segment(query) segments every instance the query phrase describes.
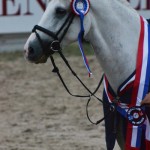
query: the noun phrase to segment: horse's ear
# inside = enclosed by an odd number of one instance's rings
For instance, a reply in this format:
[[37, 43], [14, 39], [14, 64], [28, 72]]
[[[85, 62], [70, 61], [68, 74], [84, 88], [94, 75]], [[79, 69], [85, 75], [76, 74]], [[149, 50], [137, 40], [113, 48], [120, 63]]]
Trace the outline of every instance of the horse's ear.
[[88, 0], [72, 0], [71, 4], [71, 8], [74, 14], [78, 15], [78, 16], [82, 14], [85, 15], [88, 13], [90, 6], [90, 1]]

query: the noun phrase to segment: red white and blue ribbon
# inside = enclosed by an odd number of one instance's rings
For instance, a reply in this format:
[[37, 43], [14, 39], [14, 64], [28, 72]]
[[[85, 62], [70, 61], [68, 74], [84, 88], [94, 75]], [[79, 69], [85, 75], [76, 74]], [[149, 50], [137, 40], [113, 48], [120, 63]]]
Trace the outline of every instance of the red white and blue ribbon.
[[[139, 41], [138, 52], [136, 70], [136, 74], [133, 89], [132, 96], [132, 100], [130, 106], [130, 107], [135, 106], [140, 106], [141, 101], [142, 101], [148, 92], [149, 85], [150, 81], [150, 26], [146, 20], [144, 18], [140, 17], [141, 27], [141, 31]], [[142, 128], [146, 128], [145, 133], [145, 144], [146, 142], [145, 150], [149, 150], [150, 148], [150, 126], [148, 118], [147, 118], [145, 122], [142, 126], [136, 126], [138, 127], [133, 126], [129, 123], [128, 122], [126, 141], [126, 150], [133, 149], [134, 147], [134, 150], [141, 150], [141, 147], [143, 143], [141, 143], [142, 137]]]
[[90, 77], [92, 74], [91, 69], [90, 69], [88, 61], [84, 52], [83, 46], [82, 43], [83, 38], [84, 34], [84, 17], [88, 12], [90, 7], [90, 3], [89, 0], [73, 0], [72, 3], [72, 8], [74, 13], [80, 17], [80, 31], [78, 35], [78, 43], [80, 51], [81, 52], [84, 63], [89, 74]]
[[80, 16], [80, 12], [81, 13], [85, 16], [88, 12], [90, 7], [90, 3], [89, 0], [72, 0], [72, 4], [71, 2], [73, 12], [77, 15]]
[[[150, 82], [150, 26], [144, 18], [140, 17], [141, 27], [139, 42], [138, 49], [137, 62], [135, 75], [130, 78], [130, 80], [121, 88], [120, 89], [120, 93], [127, 90], [130, 86], [132, 83], [133, 88], [130, 104], [124, 104], [118, 103], [117, 110], [118, 112], [128, 119], [126, 135], [126, 139], [125, 150], [141, 150], [142, 144], [146, 145], [144, 150], [150, 150], [150, 124], [148, 118], [143, 116], [144, 114], [144, 108], [143, 106], [141, 110], [140, 104], [148, 92], [148, 90]], [[108, 90], [108, 84], [109, 84], [107, 79], [105, 76], [104, 85], [106, 94], [108, 99], [111, 104], [113, 100], [114, 100], [114, 98]], [[145, 133], [145, 142], [141, 144], [142, 139], [142, 135], [144, 131]], [[135, 121], [137, 116], [140, 116], [138, 122], [133, 122]], [[136, 116], [134, 116], [134, 120], [132, 120], [132, 114]], [[141, 121], [143, 120], [142, 124], [140, 124], [140, 120]]]

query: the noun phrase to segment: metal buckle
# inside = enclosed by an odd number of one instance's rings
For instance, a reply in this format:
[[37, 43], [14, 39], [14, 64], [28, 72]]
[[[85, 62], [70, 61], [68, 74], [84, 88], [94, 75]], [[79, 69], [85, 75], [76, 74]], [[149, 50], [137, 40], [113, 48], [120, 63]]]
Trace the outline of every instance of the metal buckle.
[[111, 112], [114, 112], [116, 109], [115, 105], [111, 104], [113, 105], [110, 105], [110, 108], [109, 108]]
[[61, 43], [57, 40], [56, 40], [52, 42], [51, 45], [50, 49], [55, 52], [59, 51], [61, 49], [60, 44]]

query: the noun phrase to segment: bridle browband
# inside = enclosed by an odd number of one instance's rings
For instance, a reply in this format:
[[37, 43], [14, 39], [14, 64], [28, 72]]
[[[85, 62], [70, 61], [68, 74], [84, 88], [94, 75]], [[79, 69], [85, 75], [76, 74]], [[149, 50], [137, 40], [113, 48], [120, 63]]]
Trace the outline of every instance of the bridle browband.
[[[96, 123], [91, 120], [89, 116], [88, 110], [88, 106], [90, 102], [92, 97], [96, 98], [99, 102], [104, 103], [104, 101], [99, 98], [95, 95], [100, 87], [102, 83], [104, 75], [101, 78], [98, 85], [93, 93], [83, 82], [78, 76], [72, 68], [64, 55], [63, 56], [62, 50], [60, 45], [67, 32], [75, 17], [75, 14], [71, 12], [68, 16], [65, 21], [57, 32], [58, 33], [55, 33], [42, 27], [38, 25], [35, 25], [32, 31], [34, 33], [35, 33], [38, 40], [40, 44], [43, 51], [43, 54], [48, 57], [50, 57], [50, 59], [52, 63], [53, 67], [54, 67], [52, 72], [57, 73], [58, 76], [63, 85], [66, 90], [71, 96], [83, 98], [88, 98], [88, 103], [87, 101], [86, 109], [87, 117], [91, 123], [96, 125], [102, 122], [110, 113], [115, 111], [116, 109], [114, 105], [109, 105], [106, 103], [109, 108], [110, 108], [107, 114], [103, 118], [96, 122]], [[55, 52], [59, 53], [60, 56], [65, 63], [67, 67], [68, 67], [71, 72], [80, 83], [86, 90], [89, 94], [90, 95], [80, 95], [72, 94], [69, 89], [65, 82], [64, 81], [59, 71], [59, 69], [56, 65], [53, 56], [52, 56]], [[38, 32], [36, 31], [40, 31], [46, 34], [52, 38], [53, 39], [51, 43], [50, 44], [49, 50], [46, 49], [40, 36]]]

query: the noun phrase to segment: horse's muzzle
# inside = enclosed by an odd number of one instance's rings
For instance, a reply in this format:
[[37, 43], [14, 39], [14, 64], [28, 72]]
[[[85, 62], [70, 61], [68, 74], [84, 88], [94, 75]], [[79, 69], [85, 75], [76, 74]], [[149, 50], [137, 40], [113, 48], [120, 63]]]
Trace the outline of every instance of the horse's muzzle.
[[[44, 54], [40, 44], [39, 43], [37, 39], [38, 38], [35, 38], [33, 39], [29, 42], [26, 43], [24, 49], [25, 58], [29, 61], [33, 63], [45, 63], [47, 60], [48, 56]], [[49, 48], [48, 47], [50, 46], [47, 41], [46, 43], [45, 41], [45, 47]]]

